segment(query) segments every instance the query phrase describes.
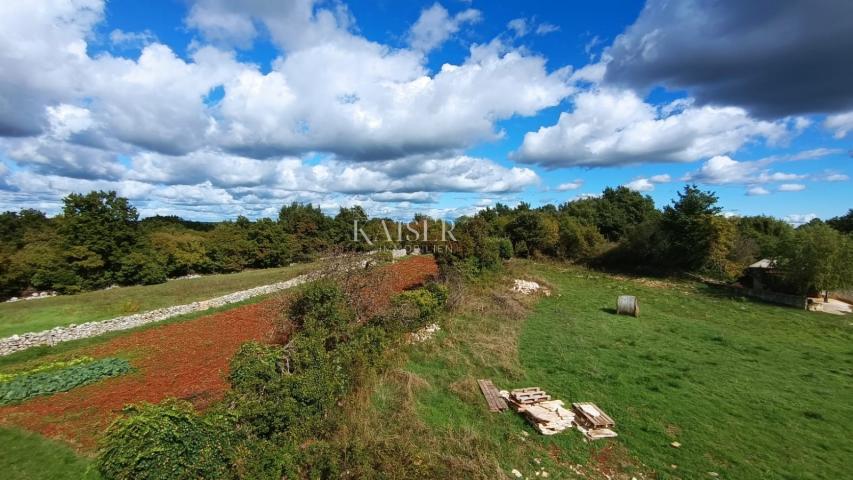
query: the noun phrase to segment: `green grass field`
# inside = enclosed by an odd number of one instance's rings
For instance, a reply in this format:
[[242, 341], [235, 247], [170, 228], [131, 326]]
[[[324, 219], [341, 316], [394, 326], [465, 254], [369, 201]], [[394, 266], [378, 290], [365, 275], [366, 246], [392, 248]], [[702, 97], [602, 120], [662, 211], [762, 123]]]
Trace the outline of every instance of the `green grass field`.
[[[468, 289], [463, 307], [446, 318], [443, 332], [433, 341], [411, 347], [399, 370], [380, 379], [367, 407], [356, 413], [371, 425], [361, 430], [380, 447], [392, 436], [395, 450], [424, 455], [423, 465], [433, 465], [430, 473], [470, 478], [511, 477], [514, 468], [530, 479], [543, 467], [552, 478], [601, 477], [605, 471], [614, 478], [714, 478], [760, 479], [765, 478], [813, 479], [846, 477], [853, 454], [848, 432], [853, 428], [853, 329], [850, 318], [801, 311], [723, 296], [701, 285], [675, 282], [653, 282], [612, 277], [569, 267], [516, 262], [506, 277], [492, 277]], [[551, 437], [540, 436], [515, 413], [489, 414], [475, 379], [490, 378], [502, 389], [538, 386], [565, 402], [594, 401], [617, 421], [618, 439], [586, 443], [576, 430]], [[526, 307], [513, 300], [506, 290], [511, 278], [537, 278], [551, 285], [554, 294]], [[614, 315], [618, 294], [637, 294], [643, 311], [640, 319]]]
[[40, 479], [63, 480], [96, 480], [100, 478], [91, 460], [76, 455], [69, 447], [62, 443], [46, 439], [38, 435], [14, 429], [0, 428], [0, 466], [2, 466], [2, 478], [9, 480], [33, 480]]
[[78, 295], [60, 296], [43, 299], [0, 304], [0, 337], [28, 332], [46, 330], [54, 327], [100, 320], [147, 311], [163, 307], [183, 304], [227, 294], [232, 292], [281, 281], [297, 276], [311, 268], [311, 264], [301, 264], [290, 267], [246, 271], [232, 274], [212, 275], [191, 279], [176, 280], [157, 285], [124, 287], [84, 293]]
[[[442, 330], [431, 341], [407, 346], [390, 357], [387, 371], [344, 401], [340, 414], [344, 422], [332, 442], [334, 448], [346, 449], [351, 478], [514, 478], [513, 468], [529, 479], [548, 471], [548, 478], [675, 479], [727, 478], [746, 479], [845, 479], [853, 453], [848, 433], [853, 425], [853, 318], [800, 311], [726, 296], [699, 284], [615, 277], [563, 265], [512, 261], [506, 271], [451, 290], [457, 306], [441, 319]], [[539, 386], [564, 402], [592, 401], [616, 420], [619, 438], [586, 444], [576, 430], [549, 437], [540, 435], [515, 412], [489, 413], [475, 380], [490, 377], [500, 389]], [[92, 478], [89, 460], [76, 457], [64, 446], [19, 431], [0, 429], [0, 467], [14, 478]], [[551, 287], [550, 297], [521, 297], [508, 291], [513, 278], [533, 279]], [[614, 315], [616, 296], [630, 293], [640, 298], [642, 314], [638, 319]]]

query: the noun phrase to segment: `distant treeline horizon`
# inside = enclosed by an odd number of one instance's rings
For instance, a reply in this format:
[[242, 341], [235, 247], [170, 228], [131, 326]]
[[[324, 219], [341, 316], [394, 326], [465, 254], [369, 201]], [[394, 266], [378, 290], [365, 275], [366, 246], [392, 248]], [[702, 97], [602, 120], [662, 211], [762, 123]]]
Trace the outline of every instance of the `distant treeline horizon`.
[[[837, 265], [853, 265], [851, 234], [853, 230], [853, 211], [824, 221], [815, 219], [797, 228], [772, 216], [724, 216], [716, 194], [688, 184], [670, 204], [658, 209], [651, 197], [624, 187], [605, 188], [601, 195], [534, 207], [524, 201], [513, 207], [499, 203], [455, 220], [456, 249], [440, 254], [440, 261], [464, 264], [471, 269], [490, 268], [511, 257], [548, 257], [603, 268], [655, 273], [694, 272], [725, 280], [739, 279], [747, 265], [760, 258], [774, 258], [785, 275], [779, 289], [801, 292], [849, 286], [852, 268]], [[361, 206], [341, 207], [334, 216], [325, 214], [317, 205], [293, 202], [281, 208], [277, 218], [200, 221], [160, 215], [141, 218], [132, 203], [114, 192], [94, 191], [87, 194], [72, 193], [64, 198], [62, 212], [52, 217], [32, 208], [0, 213], [0, 299], [40, 290], [73, 293], [115, 285], [153, 284], [186, 274], [235, 272], [250, 268], [272, 268], [310, 260], [332, 251], [369, 251], [396, 243], [382, 240], [389, 222], [399, 226], [430, 221], [439, 230], [443, 221], [416, 213], [409, 222], [384, 217], [369, 217]], [[378, 239], [378, 243], [364, 241], [364, 237]]]

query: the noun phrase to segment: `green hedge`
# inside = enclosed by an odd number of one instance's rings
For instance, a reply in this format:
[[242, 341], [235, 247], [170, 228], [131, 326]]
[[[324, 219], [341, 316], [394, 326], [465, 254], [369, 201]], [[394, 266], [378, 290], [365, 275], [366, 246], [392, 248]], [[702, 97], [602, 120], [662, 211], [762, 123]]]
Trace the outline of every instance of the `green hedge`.
[[382, 367], [387, 346], [402, 337], [402, 332], [416, 328], [433, 318], [447, 301], [447, 288], [437, 284], [400, 294], [386, 313], [365, 323], [357, 321], [346, 296], [335, 284], [318, 282], [307, 287], [290, 306], [287, 317], [299, 327], [286, 346], [250, 342], [242, 345], [231, 361], [228, 379], [231, 387], [224, 401], [205, 414], [197, 413], [186, 403], [170, 403], [158, 406], [146, 405], [129, 409], [129, 415], [115, 422], [108, 431], [99, 456], [99, 470], [105, 479], [274, 478], [335, 478], [339, 476], [340, 456], [324, 449], [322, 439], [335, 431], [337, 403], [366, 377]]
[[104, 378], [120, 375], [129, 372], [132, 368], [126, 360], [117, 358], [108, 358], [84, 363], [76, 363], [57, 370], [41, 371], [16, 376], [8, 381], [0, 383], [0, 405], [23, 401], [36, 396], [53, 394], [70, 390], [76, 387], [92, 383]]

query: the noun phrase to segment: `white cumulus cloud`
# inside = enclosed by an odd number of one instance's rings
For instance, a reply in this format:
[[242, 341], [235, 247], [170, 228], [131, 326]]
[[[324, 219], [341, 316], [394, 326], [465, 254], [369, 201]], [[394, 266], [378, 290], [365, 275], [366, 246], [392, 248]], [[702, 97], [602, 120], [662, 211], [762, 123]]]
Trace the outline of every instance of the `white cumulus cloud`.
[[547, 167], [584, 166], [592, 167], [653, 162], [690, 162], [734, 152], [749, 141], [764, 140], [772, 143], [785, 137], [787, 130], [783, 123], [754, 120], [741, 108], [708, 106], [696, 107], [679, 100], [659, 108], [645, 102], [631, 90], [602, 89], [582, 92], [574, 97], [574, 111], [562, 113], [556, 125], [541, 128], [537, 131], [526, 133], [522, 147], [513, 155], [523, 162], [540, 164]]
[[447, 10], [440, 3], [436, 3], [422, 11], [420, 17], [412, 26], [409, 32], [409, 43], [413, 49], [426, 53], [440, 46], [461, 28], [465, 23], [475, 23], [481, 21], [481, 13], [475, 9], [468, 9], [451, 16]]
[[579, 179], [569, 182], [563, 183], [557, 186], [557, 190], [562, 192], [563, 191], [567, 191], [579, 189], [583, 186], [583, 181]]

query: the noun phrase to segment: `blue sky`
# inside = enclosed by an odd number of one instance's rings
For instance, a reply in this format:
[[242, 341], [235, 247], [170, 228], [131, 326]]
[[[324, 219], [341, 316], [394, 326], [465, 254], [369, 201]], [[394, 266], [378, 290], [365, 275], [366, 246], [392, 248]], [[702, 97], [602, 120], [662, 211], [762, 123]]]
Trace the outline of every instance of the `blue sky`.
[[143, 215], [174, 214], [197, 219], [273, 216], [282, 203], [298, 201], [318, 203], [331, 214], [338, 206], [360, 204], [373, 214], [405, 218], [418, 211], [451, 218], [499, 202], [559, 203], [600, 192], [606, 186], [624, 185], [652, 196], [658, 206], [667, 204], [687, 181], [717, 192], [726, 212], [743, 215], [769, 214], [795, 222], [840, 215], [852, 207], [853, 67], [845, 67], [853, 39], [853, 9], [840, 1], [800, 7], [767, 3], [766, 16], [756, 16], [740, 2], [690, 0], [674, 6], [665, 1], [533, 2], [258, 1], [246, 0], [149, 1], [47, 0], [42, 3], [13, 0], [0, 7], [0, 110], [0, 209], [38, 208], [55, 214], [63, 196], [75, 190], [114, 189], [131, 199]]

